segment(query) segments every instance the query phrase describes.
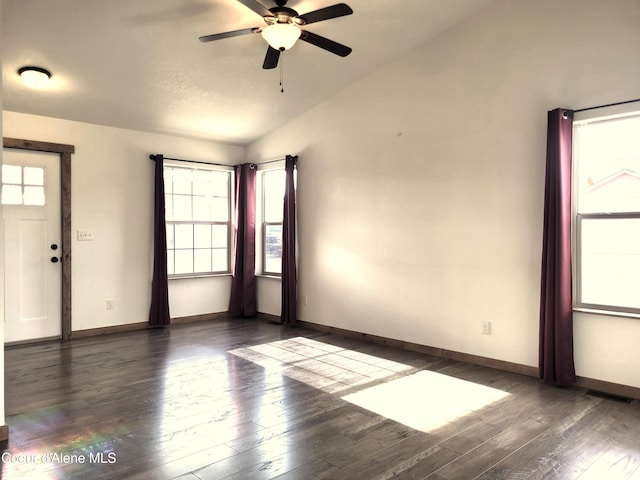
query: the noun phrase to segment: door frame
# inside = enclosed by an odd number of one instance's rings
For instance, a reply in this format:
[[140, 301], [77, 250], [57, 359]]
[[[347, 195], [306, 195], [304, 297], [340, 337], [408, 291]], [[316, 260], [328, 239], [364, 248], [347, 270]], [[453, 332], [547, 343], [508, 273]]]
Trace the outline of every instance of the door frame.
[[61, 298], [61, 331], [63, 340], [71, 338], [72, 330], [72, 257], [71, 253], [72, 245], [71, 216], [71, 156], [75, 151], [75, 145], [70, 145], [11, 138], [3, 137], [3, 148], [7, 148], [52, 153], [58, 154], [60, 162], [61, 221], [62, 243], [61, 247], [62, 259]]

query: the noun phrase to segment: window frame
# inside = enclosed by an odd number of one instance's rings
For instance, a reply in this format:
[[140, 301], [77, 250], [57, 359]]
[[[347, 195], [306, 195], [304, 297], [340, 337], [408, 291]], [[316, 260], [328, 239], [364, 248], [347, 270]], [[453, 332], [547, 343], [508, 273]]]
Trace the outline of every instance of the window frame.
[[[167, 168], [178, 168], [192, 171], [214, 171], [227, 173], [228, 179], [227, 201], [228, 209], [227, 221], [199, 220], [169, 220], [167, 217], [167, 212], [165, 207], [165, 226], [168, 231], [169, 226], [180, 225], [209, 225], [213, 226], [218, 225], [223, 225], [227, 227], [226, 244], [226, 270], [186, 273], [167, 273], [169, 280], [221, 276], [226, 276], [231, 275], [232, 271], [233, 238], [234, 226], [233, 206], [234, 192], [234, 171], [232, 166], [227, 167], [203, 162], [188, 162], [177, 160], [169, 160], [165, 159], [163, 163], [163, 177]], [[169, 243], [167, 241], [167, 265], [169, 268], [169, 252], [171, 249], [174, 253], [174, 266], [173, 271], [175, 272], [175, 242], [173, 249], [169, 248]], [[198, 195], [193, 195], [193, 181], [191, 181], [191, 198]], [[192, 255], [195, 255], [196, 248], [191, 248]], [[165, 200], [167, 196], [167, 192], [165, 190]]]
[[590, 211], [583, 213], [578, 212], [579, 184], [579, 177], [580, 162], [576, 139], [579, 137], [578, 130], [583, 124], [611, 120], [622, 119], [626, 117], [640, 117], [640, 112], [637, 105], [625, 105], [600, 109], [598, 113], [588, 112], [575, 112], [573, 123], [572, 179], [572, 243], [573, 297], [573, 310], [591, 313], [640, 318], [640, 308], [583, 301], [582, 255], [583, 221], [588, 220], [600, 220], [605, 221], [609, 220], [640, 219], [640, 211], [611, 212], [605, 211], [596, 212]]
[[272, 172], [279, 171], [284, 172], [285, 168], [285, 160], [271, 162], [267, 168], [259, 169], [260, 179], [259, 183], [260, 189], [260, 207], [258, 210], [260, 217], [259, 225], [261, 230], [260, 235], [260, 260], [261, 264], [259, 269], [260, 275], [267, 277], [281, 278], [283, 272], [273, 272], [266, 269], [267, 261], [267, 228], [271, 226], [275, 226], [279, 225], [283, 228], [284, 202], [283, 198], [283, 207], [282, 216], [279, 222], [266, 221], [266, 199], [265, 176]]
[[[0, 204], [7, 207], [19, 206], [22, 207], [47, 207], [48, 201], [46, 190], [48, 179], [48, 171], [47, 167], [28, 165], [17, 165], [9, 163], [1, 166], [3, 171], [2, 178], [0, 185]], [[5, 187], [15, 187], [20, 189], [20, 202], [15, 202], [5, 201]], [[6, 167], [12, 167], [20, 169], [20, 182], [6, 181], [4, 171]], [[28, 182], [25, 177], [26, 169], [40, 170], [42, 175], [42, 180], [38, 183]], [[35, 202], [29, 201], [30, 197], [26, 190], [31, 188], [35, 188], [41, 191], [42, 202]]]

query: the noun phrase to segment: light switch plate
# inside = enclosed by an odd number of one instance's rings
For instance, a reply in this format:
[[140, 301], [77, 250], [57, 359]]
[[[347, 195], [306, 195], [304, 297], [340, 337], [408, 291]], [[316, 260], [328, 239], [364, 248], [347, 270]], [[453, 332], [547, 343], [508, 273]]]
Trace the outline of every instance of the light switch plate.
[[93, 241], [94, 239], [94, 232], [90, 230], [78, 230], [77, 233], [77, 240], [80, 241]]

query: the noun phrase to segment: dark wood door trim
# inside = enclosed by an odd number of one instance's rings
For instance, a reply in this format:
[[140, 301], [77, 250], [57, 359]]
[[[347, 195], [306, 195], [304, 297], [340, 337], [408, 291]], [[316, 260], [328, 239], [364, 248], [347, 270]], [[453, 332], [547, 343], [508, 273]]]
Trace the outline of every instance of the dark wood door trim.
[[72, 256], [71, 205], [71, 156], [75, 151], [75, 146], [69, 145], [4, 137], [2, 147], [7, 148], [54, 153], [58, 154], [60, 159], [61, 207], [62, 255], [61, 309], [61, 324], [62, 339], [67, 339], [71, 337], [72, 327]]

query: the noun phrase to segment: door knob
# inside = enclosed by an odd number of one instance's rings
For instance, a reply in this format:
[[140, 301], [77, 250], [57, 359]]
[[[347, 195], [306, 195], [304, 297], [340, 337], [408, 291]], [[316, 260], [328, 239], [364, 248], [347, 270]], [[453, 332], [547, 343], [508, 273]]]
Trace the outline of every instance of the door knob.
[[52, 263], [59, 263], [57, 262], [61, 261], [61, 257], [60, 259], [57, 257], [51, 257], [51, 259], [50, 259]]
[[58, 245], [54, 243], [53, 245], [52, 243], [50, 247], [52, 251], [53, 249], [54, 251], [58, 249]]

